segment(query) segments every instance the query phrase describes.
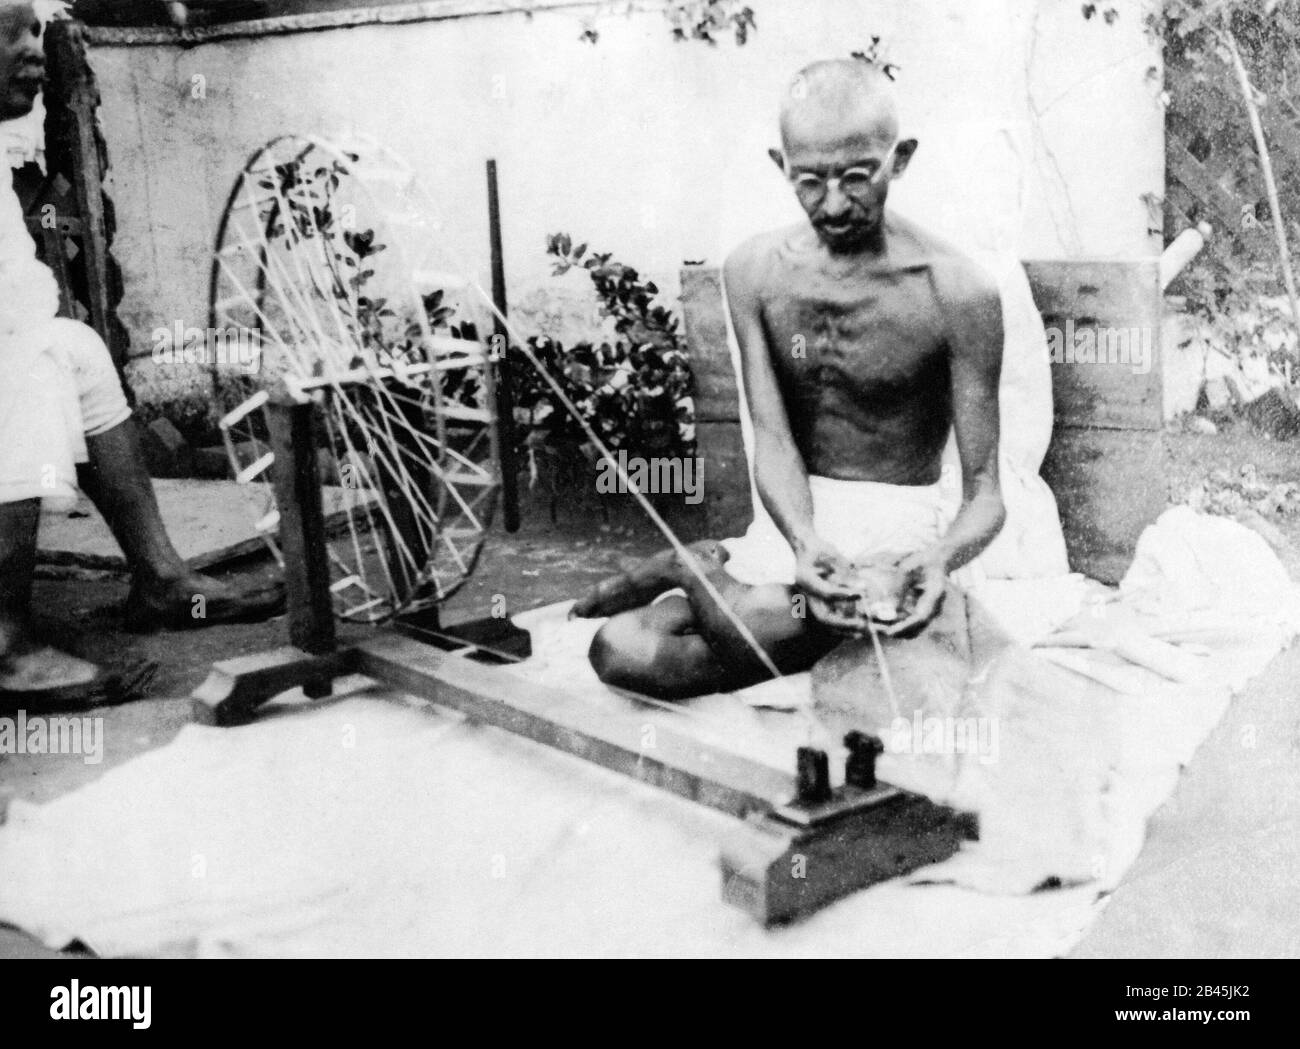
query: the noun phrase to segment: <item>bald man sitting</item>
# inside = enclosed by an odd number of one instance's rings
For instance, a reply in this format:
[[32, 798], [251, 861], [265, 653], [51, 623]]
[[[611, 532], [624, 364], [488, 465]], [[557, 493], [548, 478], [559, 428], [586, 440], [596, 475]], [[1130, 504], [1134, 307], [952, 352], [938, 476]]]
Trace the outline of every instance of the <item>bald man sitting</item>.
[[[55, 316], [59, 295], [51, 272], [37, 260], [8, 171], [0, 177], [0, 443], [0, 708], [20, 707], [32, 713], [131, 699], [142, 683], [142, 673], [113, 674], [41, 642], [32, 631], [30, 607], [41, 503], [70, 507], [78, 484], [103, 512], [133, 571], [126, 611], [128, 627], [139, 630], [200, 626], [237, 619], [265, 618], [283, 606], [283, 588], [279, 585], [254, 591], [239, 590], [190, 570], [169, 541], [142, 458], [131, 414], [108, 351], [93, 329]], [[40, 26], [30, 4], [0, 1], [0, 120], [17, 119], [30, 111], [42, 84], [44, 65]]]
[[[918, 143], [900, 136], [892, 84], [879, 70], [860, 60], [818, 62], [800, 72], [787, 92], [780, 119], [782, 149], [773, 151], [809, 222], [756, 236], [730, 254], [723, 273], [754, 433], [754, 480], [771, 521], [757, 520], [743, 539], [696, 545], [686, 561], [667, 552], [601, 584], [575, 604], [576, 616], [612, 616], [594, 638], [589, 657], [602, 681], [666, 699], [741, 688], [770, 673], [735, 623], [709, 595], [699, 576], [710, 580], [782, 673], [807, 669], [846, 635], [873, 629], [908, 637], [924, 629], [940, 609], [950, 573], [975, 558], [997, 535], [1005, 516], [998, 475], [998, 390], [1004, 333], [998, 289], [982, 270], [938, 238], [885, 210], [890, 183], [904, 173]], [[946, 513], [939, 483], [942, 453], [952, 427], [961, 465], [962, 499], [954, 517]]]

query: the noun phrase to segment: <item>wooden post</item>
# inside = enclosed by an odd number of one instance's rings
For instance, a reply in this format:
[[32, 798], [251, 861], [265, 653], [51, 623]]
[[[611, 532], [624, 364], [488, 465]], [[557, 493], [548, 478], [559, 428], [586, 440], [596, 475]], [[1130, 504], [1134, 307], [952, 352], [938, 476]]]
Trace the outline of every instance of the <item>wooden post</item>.
[[95, 119], [101, 99], [86, 57], [83, 23], [61, 19], [46, 26], [45, 43], [48, 71], [45, 91], [47, 156], [50, 174], [62, 173], [72, 186], [71, 195], [81, 223], [81, 255], [78, 261], [84, 271], [90, 324], [106, 343], [119, 370], [125, 366], [129, 337], [114, 313], [122, 284], [110, 257], [113, 218], [102, 188], [107, 167], [106, 150]]
[[695, 390], [696, 448], [702, 464], [705, 513], [705, 534], [715, 538], [743, 534], [754, 517], [748, 464], [741, 433], [739, 396], [729, 348], [720, 270], [690, 265], [681, 271], [682, 305]]
[[[514, 403], [509, 356], [509, 335], [501, 319], [494, 320], [495, 344], [502, 349], [496, 363], [496, 409], [499, 447], [498, 456], [501, 479], [503, 526], [508, 533], [517, 532], [520, 526], [518, 486], [518, 469], [515, 457]], [[491, 260], [492, 292], [494, 304], [503, 317], [508, 313], [496, 161], [490, 158], [486, 163]]]
[[352, 651], [337, 649], [330, 588], [330, 577], [319, 465], [313, 435], [315, 404], [297, 399], [282, 387], [273, 392], [266, 406], [270, 444], [274, 457], [270, 472], [278, 511], [291, 646], [215, 664], [205, 682], [192, 694], [192, 715], [197, 724], [225, 726], [244, 724], [265, 701], [298, 685], [310, 699], [330, 695], [334, 678], [354, 670]]
[[336, 643], [320, 476], [313, 435], [314, 405], [275, 395], [267, 405], [270, 445], [275, 458], [270, 471], [280, 517], [280, 535], [287, 595], [290, 639], [294, 646], [315, 656], [333, 651]]

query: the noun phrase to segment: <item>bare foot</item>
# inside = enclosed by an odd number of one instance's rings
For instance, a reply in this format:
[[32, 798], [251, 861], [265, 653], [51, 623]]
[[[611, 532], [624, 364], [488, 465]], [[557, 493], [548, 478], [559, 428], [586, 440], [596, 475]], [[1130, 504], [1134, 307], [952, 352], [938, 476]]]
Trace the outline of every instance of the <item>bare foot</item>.
[[154, 580], [135, 577], [125, 607], [126, 628], [133, 631], [198, 628], [224, 622], [248, 622], [266, 619], [283, 611], [285, 600], [283, 583], [236, 586], [196, 572], [188, 572], [178, 579]]
[[94, 680], [100, 671], [96, 665], [48, 645], [32, 644], [0, 656], [0, 691], [25, 692], [82, 685]]
[[680, 555], [674, 556], [674, 563], [677, 567], [679, 580], [682, 572], [694, 576], [697, 569], [707, 574], [723, 567], [731, 555], [720, 540], [701, 540], [686, 546], [694, 565], [688, 564], [686, 558]]

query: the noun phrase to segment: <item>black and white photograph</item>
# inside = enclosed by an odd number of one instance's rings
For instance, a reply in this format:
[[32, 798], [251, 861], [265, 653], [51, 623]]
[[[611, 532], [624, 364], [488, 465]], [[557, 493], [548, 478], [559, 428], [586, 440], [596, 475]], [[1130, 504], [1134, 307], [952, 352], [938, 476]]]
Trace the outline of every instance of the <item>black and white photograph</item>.
[[1146, 960], [1075, 996], [1107, 1030], [1161, 1023], [1248, 1026], [1269, 1007], [1239, 964], [1300, 955], [1300, 295], [1300, 0], [0, 0], [0, 504], [0, 965], [54, 958], [21, 1011], [66, 1032], [89, 1020], [165, 1032], [163, 979], [202, 959], [565, 959]]

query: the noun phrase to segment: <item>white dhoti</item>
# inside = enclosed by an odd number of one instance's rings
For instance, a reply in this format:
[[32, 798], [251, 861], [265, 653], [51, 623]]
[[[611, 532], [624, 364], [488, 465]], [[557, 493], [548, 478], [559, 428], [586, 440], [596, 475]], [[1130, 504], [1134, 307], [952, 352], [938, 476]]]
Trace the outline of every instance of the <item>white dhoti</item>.
[[0, 504], [41, 497], [51, 509], [68, 508], [76, 502], [75, 464], [87, 461], [85, 437], [102, 433], [128, 419], [131, 413], [107, 349], [92, 328], [65, 318], [52, 318], [42, 325], [9, 335], [0, 344], [0, 366], [5, 374], [0, 390]]
[[[815, 475], [808, 478], [813, 505], [813, 524], [816, 534], [854, 562], [893, 561], [930, 546], [943, 535], [955, 515], [943, 483], [926, 486], [902, 486], [870, 482], [838, 480]], [[730, 555], [726, 569], [738, 581], [752, 585], [772, 583], [791, 584], [795, 581], [795, 554], [768, 514], [758, 507], [755, 520], [743, 537], [723, 541]]]
[[75, 463], [87, 461], [85, 436], [100, 434], [126, 420], [131, 413], [108, 350], [93, 329], [75, 321], [57, 317], [58, 291], [51, 272], [35, 258], [35, 247], [8, 177], [0, 175], [0, 504], [41, 497], [52, 508], [70, 507], [75, 501]]

